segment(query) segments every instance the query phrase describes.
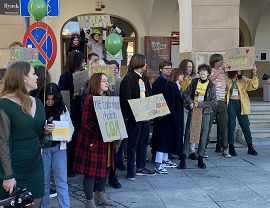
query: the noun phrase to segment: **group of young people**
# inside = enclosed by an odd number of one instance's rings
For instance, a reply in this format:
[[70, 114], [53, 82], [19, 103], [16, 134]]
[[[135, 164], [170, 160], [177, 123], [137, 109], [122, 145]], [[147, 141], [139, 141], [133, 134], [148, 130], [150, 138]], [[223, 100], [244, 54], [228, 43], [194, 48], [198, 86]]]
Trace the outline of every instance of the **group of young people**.
[[[170, 62], [164, 61], [159, 65], [160, 75], [151, 86], [146, 73], [146, 60], [144, 55], [136, 54], [131, 57], [127, 73], [114, 89], [114, 95], [119, 96], [121, 108], [128, 134], [126, 151], [127, 155], [127, 167], [123, 166], [123, 159], [124, 143], [108, 142], [103, 141], [93, 103], [93, 96], [110, 95], [108, 79], [104, 73], [97, 73], [90, 76], [83, 94], [74, 94], [74, 86], [72, 74], [84, 69], [85, 60], [83, 53], [76, 51], [71, 51], [67, 59], [66, 72], [61, 75], [58, 85], [50, 82], [45, 72], [40, 76], [43, 81], [41, 85], [37, 85], [38, 79], [35, 70], [28, 62], [17, 62], [10, 64], [1, 82], [0, 117], [1, 126], [0, 133], [0, 154], [1, 166], [0, 173], [2, 184], [0, 191], [0, 199], [6, 198], [16, 184], [31, 191], [35, 200], [32, 207], [49, 207], [49, 192], [52, 172], [58, 195], [59, 207], [70, 207], [67, 180], [68, 171], [84, 175], [83, 184], [87, 208], [95, 208], [97, 204], [109, 206], [114, 204], [104, 194], [107, 177], [109, 174], [109, 183], [116, 188], [122, 187], [115, 174], [115, 169], [119, 162], [127, 173], [127, 180], [135, 181], [136, 176], [162, 174], [168, 173], [167, 168], [174, 167], [185, 169], [187, 155], [190, 159], [198, 160], [198, 167], [203, 169], [207, 167], [202, 159], [207, 156], [206, 151], [210, 131], [213, 120], [217, 122], [220, 136], [221, 151], [224, 157], [237, 156], [234, 146], [234, 133], [237, 117], [248, 145], [248, 154], [254, 155], [258, 154], [252, 145], [252, 139], [249, 127], [248, 115], [251, 111], [247, 91], [258, 89], [258, 80], [255, 65], [252, 71], [252, 79], [248, 78], [238, 72], [228, 70], [229, 66], [220, 54], [213, 54], [210, 59], [210, 66], [205, 64], [199, 66], [196, 73], [192, 60], [182, 60], [178, 68], [173, 69]], [[150, 121], [136, 121], [128, 102], [131, 99], [143, 98], [162, 93], [171, 113], [165, 116], [154, 119], [151, 146], [155, 155], [155, 172], [146, 168], [146, 160], [149, 137]], [[54, 124], [45, 123], [52, 117], [54, 121], [69, 121], [71, 135], [69, 140], [60, 142], [52, 140], [51, 133], [55, 128]], [[197, 152], [194, 143], [190, 143], [190, 130], [192, 123], [192, 114], [195, 108], [202, 110], [201, 130]], [[59, 90], [70, 90], [71, 114], [70, 116]], [[33, 166], [32, 162], [32, 153], [40, 151], [40, 141], [42, 141], [41, 157], [37, 157]], [[177, 155], [180, 161], [179, 165], [169, 160], [169, 154]], [[20, 180], [29, 167], [31, 171], [24, 181]], [[66, 157], [66, 143], [72, 148], [68, 147], [70, 159]]]

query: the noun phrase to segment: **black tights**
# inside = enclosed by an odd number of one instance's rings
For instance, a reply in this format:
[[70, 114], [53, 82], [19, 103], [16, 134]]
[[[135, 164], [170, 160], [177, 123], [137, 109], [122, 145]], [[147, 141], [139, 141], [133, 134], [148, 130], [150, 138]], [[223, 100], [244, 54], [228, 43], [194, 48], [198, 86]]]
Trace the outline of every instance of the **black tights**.
[[84, 176], [83, 183], [84, 192], [87, 200], [89, 200], [93, 199], [93, 194], [94, 190], [100, 192], [104, 192], [105, 190], [106, 178], [94, 177]]

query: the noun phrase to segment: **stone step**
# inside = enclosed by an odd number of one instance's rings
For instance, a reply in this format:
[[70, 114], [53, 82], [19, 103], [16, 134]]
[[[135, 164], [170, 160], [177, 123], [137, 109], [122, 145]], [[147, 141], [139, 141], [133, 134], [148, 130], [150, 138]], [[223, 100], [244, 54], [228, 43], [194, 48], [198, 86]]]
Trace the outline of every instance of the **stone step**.
[[251, 128], [250, 131], [251, 129], [251, 134], [253, 138], [258, 138], [262, 139], [265, 138], [269, 138], [270, 134], [270, 129], [269, 127], [267, 128]]
[[250, 127], [253, 128], [270, 128], [270, 119], [250, 119]]
[[270, 120], [270, 112], [266, 112], [254, 113], [253, 112], [249, 115], [248, 116], [250, 120]]
[[269, 111], [270, 113], [270, 102], [251, 102], [251, 112], [260, 112]]

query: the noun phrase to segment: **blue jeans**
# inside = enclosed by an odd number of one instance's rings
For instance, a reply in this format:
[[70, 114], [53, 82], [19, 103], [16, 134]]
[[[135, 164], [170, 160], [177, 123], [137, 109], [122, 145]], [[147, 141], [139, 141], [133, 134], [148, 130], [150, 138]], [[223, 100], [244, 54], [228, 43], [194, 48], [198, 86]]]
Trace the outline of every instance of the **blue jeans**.
[[67, 161], [66, 150], [60, 150], [60, 144], [57, 144], [56, 146], [48, 148], [43, 149], [42, 154], [43, 161], [44, 165], [44, 180], [45, 184], [44, 189], [44, 196], [42, 200], [41, 208], [49, 208], [50, 206], [50, 189], [51, 173], [53, 173], [54, 181], [55, 181], [56, 189], [58, 197], [58, 202], [59, 208], [70, 208], [70, 202], [68, 190], [67, 177]]

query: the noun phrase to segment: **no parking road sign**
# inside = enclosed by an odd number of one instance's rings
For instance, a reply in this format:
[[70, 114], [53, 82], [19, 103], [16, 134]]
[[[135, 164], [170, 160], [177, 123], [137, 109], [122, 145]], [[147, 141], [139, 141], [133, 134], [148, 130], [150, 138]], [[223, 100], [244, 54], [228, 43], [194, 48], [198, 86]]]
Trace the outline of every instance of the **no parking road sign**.
[[46, 23], [40, 22], [36, 22], [29, 27], [26, 32], [23, 39], [23, 44], [25, 47], [29, 47], [36, 48], [38, 51], [38, 59], [44, 64], [45, 64], [47, 69], [50, 69], [54, 62], [56, 57], [57, 49], [57, 45], [56, 38], [53, 31], [52, 30]]

